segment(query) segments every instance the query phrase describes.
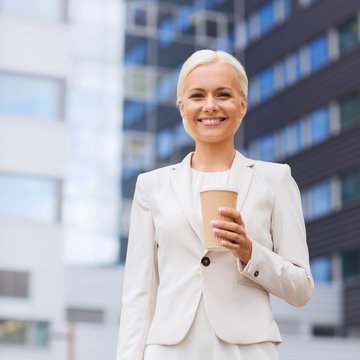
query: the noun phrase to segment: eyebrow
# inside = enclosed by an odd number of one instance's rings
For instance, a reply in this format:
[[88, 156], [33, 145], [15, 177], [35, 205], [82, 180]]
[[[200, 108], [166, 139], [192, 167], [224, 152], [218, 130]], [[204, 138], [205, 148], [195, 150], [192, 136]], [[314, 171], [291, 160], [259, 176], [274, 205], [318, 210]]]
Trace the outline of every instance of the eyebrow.
[[[216, 89], [216, 91], [227, 90], [233, 91], [232, 88], [226, 87], [220, 87]], [[201, 88], [194, 88], [192, 89], [188, 90], [190, 91], [205, 91], [205, 89]]]

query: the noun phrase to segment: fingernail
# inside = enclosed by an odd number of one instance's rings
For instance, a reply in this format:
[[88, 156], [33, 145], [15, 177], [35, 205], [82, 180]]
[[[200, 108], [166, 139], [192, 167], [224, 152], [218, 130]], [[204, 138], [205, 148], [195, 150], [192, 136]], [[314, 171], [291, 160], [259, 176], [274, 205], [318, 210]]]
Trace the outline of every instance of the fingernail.
[[215, 220], [211, 220], [210, 223], [212, 225], [216, 225], [217, 223], [217, 221]]

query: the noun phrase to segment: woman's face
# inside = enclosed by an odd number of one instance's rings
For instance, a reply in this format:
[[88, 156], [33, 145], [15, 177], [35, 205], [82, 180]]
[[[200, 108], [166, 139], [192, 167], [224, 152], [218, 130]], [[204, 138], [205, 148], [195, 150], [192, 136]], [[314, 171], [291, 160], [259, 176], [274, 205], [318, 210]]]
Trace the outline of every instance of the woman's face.
[[181, 115], [187, 123], [187, 128], [191, 133], [196, 142], [214, 142], [232, 141], [239, 124], [239, 119], [242, 119], [246, 111], [246, 98], [241, 94], [235, 71], [229, 64], [217, 62], [198, 66], [185, 78], [182, 99], [179, 103]]

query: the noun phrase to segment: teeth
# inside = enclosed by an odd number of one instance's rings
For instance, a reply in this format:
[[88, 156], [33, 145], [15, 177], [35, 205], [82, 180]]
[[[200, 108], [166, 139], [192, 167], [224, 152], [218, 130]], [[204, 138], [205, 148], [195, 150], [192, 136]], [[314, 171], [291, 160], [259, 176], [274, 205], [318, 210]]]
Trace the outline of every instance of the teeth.
[[204, 119], [201, 121], [205, 124], [215, 124], [220, 122], [220, 119]]

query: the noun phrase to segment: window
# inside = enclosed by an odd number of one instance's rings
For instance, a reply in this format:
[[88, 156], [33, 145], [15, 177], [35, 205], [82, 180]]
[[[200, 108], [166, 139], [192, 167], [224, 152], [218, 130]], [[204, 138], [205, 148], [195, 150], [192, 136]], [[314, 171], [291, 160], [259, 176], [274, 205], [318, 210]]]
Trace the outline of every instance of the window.
[[275, 0], [273, 1], [269, 1], [255, 11], [251, 14], [245, 20], [246, 42], [248, 44], [260, 37], [263, 36], [269, 32], [275, 27], [283, 22], [290, 17], [291, 9], [291, 0]]
[[334, 326], [328, 325], [314, 325], [312, 331], [313, 336], [332, 337], [336, 336], [336, 329]]
[[328, 46], [328, 40], [326, 35], [323, 35], [310, 42], [309, 46], [310, 68], [311, 72], [312, 72], [316, 71], [322, 67], [327, 63], [329, 59]]
[[322, 257], [315, 258], [310, 261], [311, 268], [311, 272], [316, 283], [317, 282], [330, 282], [332, 278], [332, 265], [331, 260], [330, 258], [326, 256], [322, 256]]
[[0, 12], [11, 15], [24, 17], [28, 17], [47, 20], [54, 21], [59, 21], [63, 20], [63, 16], [64, 12], [63, 10], [64, 6], [63, 0], [34, 0], [30, 1], [26, 0], [0, 0]]
[[281, 131], [281, 147], [283, 156], [289, 156], [302, 150], [303, 146], [302, 123], [300, 120], [283, 127]]
[[360, 100], [359, 95], [355, 94], [353, 94], [349, 96], [340, 100], [339, 102], [340, 116], [341, 127], [344, 128], [352, 124], [360, 119]]
[[182, 6], [177, 12], [175, 16], [175, 22], [178, 32], [194, 35], [195, 31], [195, 27], [193, 25], [193, 12], [190, 6]]
[[218, 34], [218, 25], [216, 21], [210, 20], [206, 20], [205, 26], [206, 30], [206, 36], [211, 37], [212, 37], [216, 38]]
[[164, 129], [158, 134], [157, 139], [156, 149], [157, 157], [160, 161], [161, 160], [165, 159], [171, 156], [174, 150], [174, 140], [172, 132], [170, 129]]
[[358, 34], [358, 19], [355, 17], [349, 21], [338, 28], [339, 53], [342, 54], [350, 50], [356, 46], [358, 42], [359, 37]]
[[259, 74], [258, 78], [259, 84], [260, 100], [264, 100], [270, 97], [274, 94], [275, 90], [275, 76], [273, 67], [272, 67], [265, 70]]
[[261, 36], [265, 34], [271, 30], [275, 25], [275, 19], [274, 6], [273, 2], [269, 2], [263, 6], [258, 10], [259, 21], [260, 29], [260, 34]]
[[62, 85], [61, 81], [55, 79], [25, 75], [6, 73], [0, 73], [0, 113], [12, 115], [27, 116], [32, 117], [57, 119], [61, 117], [61, 107]]
[[103, 323], [104, 321], [104, 310], [92, 309], [71, 308], [67, 308], [67, 320], [70, 322], [74, 322], [95, 323]]
[[51, 222], [59, 221], [59, 185], [58, 181], [50, 179], [37, 177], [14, 175], [6, 175], [2, 174], [0, 177], [0, 218], [24, 219]]
[[152, 163], [153, 157], [153, 143], [152, 134], [141, 131], [129, 131], [129, 130], [124, 133], [123, 144], [123, 162], [124, 166], [137, 169], [145, 169], [149, 167]]
[[359, 280], [360, 278], [360, 250], [356, 250], [348, 252], [342, 254], [342, 272], [343, 280], [346, 282], [350, 281]]
[[258, 149], [259, 159], [265, 161], [274, 161], [275, 159], [275, 138], [274, 134], [267, 134], [257, 139], [257, 145]]
[[175, 36], [175, 28], [174, 23], [172, 17], [166, 19], [160, 23], [159, 27], [158, 40], [160, 46], [165, 47], [169, 46], [174, 40]]
[[21, 298], [25, 298], [29, 296], [29, 272], [11, 271], [0, 270], [0, 296], [4, 296]]
[[125, 129], [132, 128], [134, 128], [134, 124], [141, 122], [143, 123], [142, 126], [144, 129], [146, 126], [146, 110], [147, 108], [146, 103], [137, 101], [125, 101], [124, 106], [124, 112], [123, 125]]
[[160, 76], [159, 76], [157, 84], [157, 95], [158, 99], [162, 102], [166, 102], [171, 101], [172, 103], [175, 101], [176, 95], [176, 77], [173, 72], [171, 72], [164, 75]]
[[324, 140], [330, 136], [330, 125], [329, 112], [328, 108], [321, 108], [309, 114], [309, 141], [311, 145], [316, 144]]
[[356, 200], [360, 199], [360, 170], [354, 172], [344, 175], [343, 174], [340, 178], [341, 186], [341, 193], [342, 203], [345, 204], [349, 203]]
[[124, 52], [125, 56], [124, 60], [125, 64], [136, 64], [140, 65], [143, 64], [147, 64], [147, 56], [149, 44], [148, 38], [129, 35], [127, 35], [125, 39], [125, 50]]
[[49, 323], [41, 321], [26, 321], [11, 319], [0, 319], [0, 344], [23, 346], [40, 347], [47, 347], [49, 344]]
[[309, 190], [309, 218], [314, 219], [319, 218], [326, 215], [331, 212], [332, 208], [331, 199], [331, 186], [330, 181], [326, 181], [312, 186]]

